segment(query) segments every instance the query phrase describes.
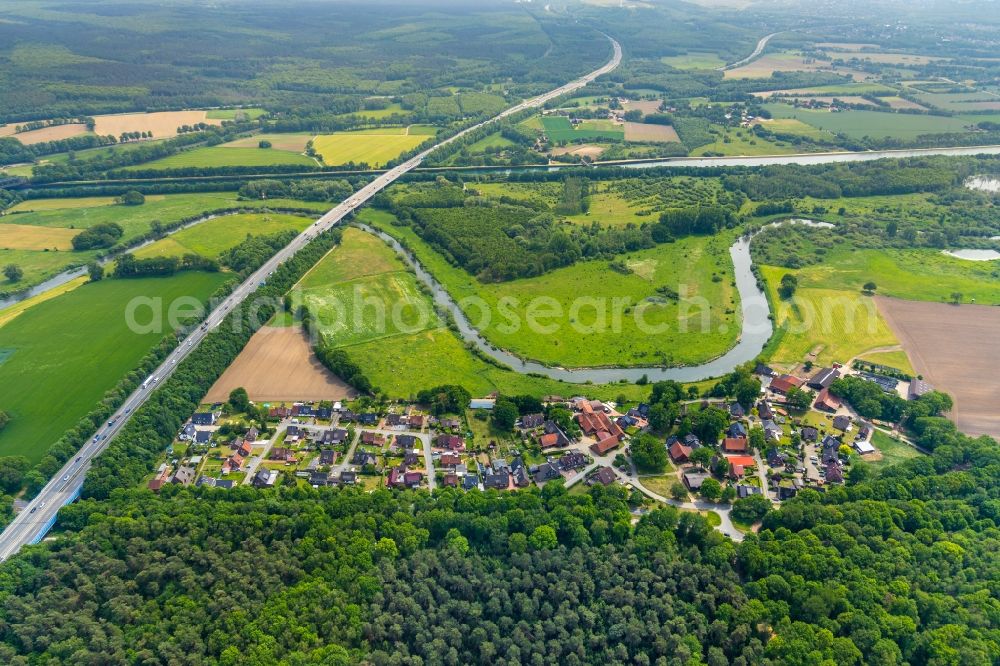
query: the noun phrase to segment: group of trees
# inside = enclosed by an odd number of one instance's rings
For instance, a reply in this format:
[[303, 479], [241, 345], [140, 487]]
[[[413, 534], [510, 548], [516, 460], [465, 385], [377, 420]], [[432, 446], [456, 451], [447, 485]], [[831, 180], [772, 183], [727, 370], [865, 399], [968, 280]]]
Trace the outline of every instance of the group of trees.
[[71, 242], [74, 250], [80, 251], [96, 249], [101, 249], [111, 247], [122, 237], [124, 230], [120, 225], [114, 222], [96, 224], [86, 229], [82, 232], [73, 237]]
[[172, 256], [137, 258], [131, 253], [121, 254], [116, 260], [112, 275], [117, 278], [127, 278], [157, 276], [169, 276], [181, 271], [196, 270], [215, 271], [219, 270], [219, 265], [216, 261], [194, 253], [187, 253], [180, 257]]
[[239, 189], [240, 198], [255, 200], [265, 199], [286, 198], [308, 201], [340, 201], [350, 196], [355, 190], [347, 180], [311, 180], [285, 181], [269, 179], [249, 181]]
[[830, 392], [847, 401], [862, 417], [882, 420], [894, 423], [901, 422], [911, 426], [922, 418], [938, 417], [952, 409], [952, 400], [947, 394], [936, 391], [932, 391], [913, 400], [905, 400], [897, 394], [884, 392], [879, 385], [856, 376], [852, 375], [835, 380], [830, 387]]

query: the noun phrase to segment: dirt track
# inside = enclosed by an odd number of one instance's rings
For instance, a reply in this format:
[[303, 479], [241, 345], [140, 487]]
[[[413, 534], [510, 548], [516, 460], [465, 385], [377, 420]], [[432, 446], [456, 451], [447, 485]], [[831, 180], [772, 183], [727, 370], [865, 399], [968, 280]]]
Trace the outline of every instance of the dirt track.
[[940, 303], [906, 301], [876, 296], [878, 308], [910, 357], [915, 370], [936, 388], [950, 394], [956, 403], [952, 417], [961, 431], [974, 435], [988, 434], [1000, 440], [1000, 356], [996, 355], [995, 342], [1000, 336], [1000, 307], [977, 305], [956, 306]]
[[299, 327], [263, 327], [253, 337], [234, 362], [213, 385], [206, 396], [206, 402], [221, 402], [226, 400], [233, 389], [242, 386], [247, 390], [252, 401], [259, 402], [275, 402], [299, 400], [339, 400], [355, 396], [356, 392], [322, 366], [313, 354], [304, 335]]

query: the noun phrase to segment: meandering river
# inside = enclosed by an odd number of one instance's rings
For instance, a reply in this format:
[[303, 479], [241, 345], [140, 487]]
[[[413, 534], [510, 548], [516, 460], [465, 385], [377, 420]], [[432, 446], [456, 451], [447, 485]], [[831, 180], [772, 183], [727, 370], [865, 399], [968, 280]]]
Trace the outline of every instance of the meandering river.
[[[523, 359], [510, 352], [491, 345], [470, 322], [465, 314], [447, 291], [419, 262], [414, 255], [390, 235], [364, 224], [358, 224], [363, 229], [376, 235], [392, 247], [403, 260], [413, 269], [417, 278], [430, 289], [434, 302], [452, 315], [462, 339], [473, 344], [486, 355], [520, 373], [541, 375], [551, 379], [572, 383], [613, 383], [623, 380], [634, 382], [646, 376], [650, 381], [671, 380], [691, 382], [720, 376], [757, 357], [773, 333], [769, 304], [753, 273], [750, 245], [753, 236], [743, 235], [730, 248], [730, 255], [733, 261], [735, 282], [740, 297], [742, 325], [740, 335], [736, 345], [719, 357], [698, 365], [674, 367], [646, 366], [615, 368], [566, 368], [549, 366], [533, 361]], [[833, 228], [832, 224], [801, 219], [793, 219], [768, 225], [799, 224], [822, 228]]]

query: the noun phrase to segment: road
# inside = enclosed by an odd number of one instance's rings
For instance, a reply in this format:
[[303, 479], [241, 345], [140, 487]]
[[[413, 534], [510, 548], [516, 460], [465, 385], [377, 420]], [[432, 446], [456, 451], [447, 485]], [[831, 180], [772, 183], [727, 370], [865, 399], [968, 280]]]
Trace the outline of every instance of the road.
[[748, 63], [756, 58], [762, 53], [770, 39], [780, 33], [775, 32], [765, 36], [759, 40], [753, 52], [745, 58], [736, 62], [718, 68], [719, 71], [726, 71], [740, 67]]
[[484, 126], [527, 109], [540, 107], [552, 99], [586, 86], [600, 76], [614, 70], [622, 62], [621, 44], [607, 36], [613, 47], [613, 57], [602, 67], [558, 88], [509, 108], [492, 118], [469, 127], [423, 151], [405, 162], [385, 172], [322, 216], [260, 267], [211, 312], [202, 324], [184, 340], [112, 416], [106, 425], [95, 434], [73, 459], [65, 465], [0, 535], [0, 562], [7, 559], [18, 552], [22, 546], [36, 541], [49, 530], [60, 508], [77, 497], [93, 460], [102, 452], [129, 420], [133, 413], [172, 372], [231, 311], [253, 294], [280, 265], [292, 257], [319, 234], [329, 230], [398, 179], [421, 164], [430, 153]]

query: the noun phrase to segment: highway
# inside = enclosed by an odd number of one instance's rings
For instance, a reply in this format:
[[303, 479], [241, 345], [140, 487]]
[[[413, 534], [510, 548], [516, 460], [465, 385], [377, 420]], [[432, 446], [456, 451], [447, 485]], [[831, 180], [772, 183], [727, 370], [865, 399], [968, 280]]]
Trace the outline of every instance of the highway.
[[250, 296], [280, 264], [293, 256], [318, 234], [327, 231], [405, 174], [420, 165], [427, 155], [486, 125], [526, 109], [540, 107], [550, 100], [583, 87], [602, 75], [614, 70], [621, 63], [622, 51], [619, 43], [606, 35], [613, 47], [613, 57], [601, 68], [556, 89], [511, 107], [494, 117], [465, 129], [453, 136], [440, 142], [381, 175], [326, 213], [283, 248], [242, 283], [210, 313], [201, 325], [180, 342], [178, 346], [136, 391], [132, 393], [110, 419], [50, 481], [0, 535], [0, 562], [17, 553], [23, 545], [36, 542], [50, 529], [60, 508], [77, 497], [93, 460], [104, 450], [135, 412], [174, 370], [231, 311]]
[[759, 40], [753, 52], [748, 56], [738, 61], [717, 68], [718, 71], [725, 71], [737, 68], [743, 66], [759, 56], [762, 53], [770, 39], [780, 33], [772, 33], [765, 36]]

